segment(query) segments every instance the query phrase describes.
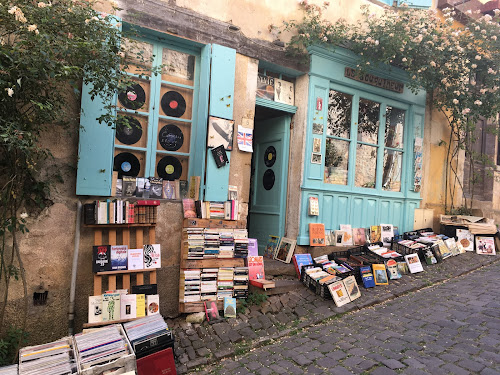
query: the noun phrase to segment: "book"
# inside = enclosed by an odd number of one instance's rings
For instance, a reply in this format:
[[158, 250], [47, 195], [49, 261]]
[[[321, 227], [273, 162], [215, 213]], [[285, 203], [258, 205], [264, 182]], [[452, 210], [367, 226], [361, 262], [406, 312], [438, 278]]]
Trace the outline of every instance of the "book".
[[384, 246], [390, 246], [394, 237], [394, 228], [392, 224], [380, 224], [381, 232], [381, 238]]
[[328, 288], [335, 303], [337, 307], [340, 307], [350, 302], [350, 299], [348, 293], [342, 280], [339, 280], [328, 285]]
[[375, 244], [373, 243], [381, 242], [381, 227], [377, 225], [375, 226], [371, 226], [370, 229], [370, 243]]
[[102, 295], [97, 295], [99, 296], [89, 296], [88, 320], [88, 323], [98, 323], [102, 322]]
[[296, 240], [289, 239], [284, 237], [282, 237], [280, 241], [280, 243], [275, 253], [274, 259], [279, 260], [286, 263], [290, 263], [295, 248], [296, 242]]
[[219, 146], [212, 148], [211, 151], [213, 157], [217, 168], [220, 168], [224, 166], [229, 163], [229, 162], [224, 145], [219, 145]]
[[344, 285], [350, 300], [351, 301], [353, 301], [361, 296], [361, 294], [356, 281], [355, 277], [351, 275], [344, 279], [343, 280]]
[[177, 193], [175, 189], [175, 185], [174, 181], [164, 180], [163, 183], [162, 194], [162, 198], [171, 200], [176, 199], [177, 199]]
[[145, 294], [131, 294], [136, 296], [136, 316], [137, 318], [146, 316], [146, 298]]
[[229, 185], [228, 188], [228, 200], [238, 200], [238, 195], [237, 186], [233, 185]]
[[389, 276], [389, 279], [392, 279], [390, 280], [400, 279], [402, 276], [399, 270], [397, 261], [393, 259], [391, 259], [386, 262], [387, 271]]
[[340, 226], [340, 230], [344, 232], [342, 243], [343, 246], [352, 246], [353, 244], [353, 235], [352, 228], [350, 224], [341, 224]]
[[263, 256], [249, 256], [247, 259], [248, 263], [249, 275], [249, 280], [261, 279], [265, 279], [264, 265]]
[[141, 199], [144, 195], [145, 185], [145, 178], [136, 178], [136, 189], [135, 196], [137, 197], [141, 197]]
[[254, 280], [249, 280], [249, 282], [250, 284], [259, 288], [267, 290], [267, 289], [274, 288], [276, 286], [274, 281], [263, 279], [252, 279]]
[[[173, 375], [177, 374], [176, 370], [176, 366], [173, 354], [173, 349], [169, 347], [162, 350], [158, 351], [137, 359], [137, 374], [142, 375], [157, 374], [169, 374]], [[130, 374], [136, 374], [133, 370]], [[122, 375], [128, 375], [128, 372]]]
[[142, 285], [135, 285], [131, 286], [131, 294], [142, 294], [149, 295], [158, 294], [157, 289], [157, 284], [144, 284]]
[[192, 198], [186, 198], [182, 200], [182, 201], [184, 216], [184, 218], [196, 218], [197, 216], [196, 211], [195, 202]]
[[194, 201], [199, 200], [199, 192], [201, 181], [201, 177], [199, 176], [191, 176], [189, 183], [187, 198], [193, 199]]
[[275, 78], [266, 76], [259, 73], [258, 75], [256, 96], [260, 98], [262, 98], [274, 101], [274, 84]]
[[213, 301], [204, 301], [204, 305], [207, 322], [211, 323], [211, 324], [220, 320], [220, 317], [217, 305], [217, 302]]
[[442, 259], [445, 259], [453, 255], [452, 254], [452, 253], [446, 245], [442, 239], [440, 239], [436, 241], [436, 245], [438, 246], [437, 252], [438, 251]]
[[388, 278], [385, 264], [373, 264], [372, 266], [374, 278], [375, 285], [388, 285]]
[[188, 181], [186, 180], [179, 180], [179, 195], [178, 199], [182, 199], [187, 198], [188, 194]]
[[159, 244], [147, 244], [143, 246], [144, 260], [144, 267], [145, 269], [156, 268], [161, 268], [161, 245]]
[[460, 243], [462, 247], [465, 251], [474, 251], [474, 236], [469, 230], [463, 229], [456, 229], [457, 241], [457, 243]]
[[227, 318], [236, 318], [236, 299], [232, 297], [225, 297], [224, 300], [224, 317]]
[[334, 246], [343, 246], [344, 240], [344, 231], [339, 230], [335, 230], [334, 233]]
[[367, 242], [365, 228], [354, 228], [353, 231], [353, 235], [354, 245], [363, 245]]
[[111, 321], [120, 320], [120, 301], [121, 293], [106, 293], [102, 295], [102, 321], [104, 322]]
[[311, 254], [295, 254], [292, 259], [299, 279], [301, 278], [301, 273], [303, 264], [304, 265], [309, 265], [313, 264], [313, 262]]
[[144, 269], [144, 250], [142, 249], [129, 249], [128, 252], [128, 270], [137, 270]]
[[131, 294], [127, 294], [125, 295], [121, 295], [120, 300], [120, 319], [132, 319], [137, 317], [137, 299], [136, 295]]
[[407, 261], [398, 261], [397, 263], [398, 269], [401, 274], [408, 274], [409, 272], [408, 266], [406, 262]]
[[445, 245], [447, 246], [452, 255], [459, 255], [460, 253], [456, 243], [455, 238], [448, 238], [444, 240]]
[[127, 270], [128, 264], [128, 246], [126, 245], [115, 245], [110, 247], [111, 255], [111, 270]]
[[127, 176], [123, 176], [122, 179], [122, 195], [125, 197], [130, 197], [134, 196], [136, 189], [136, 179], [135, 177]]
[[428, 248], [429, 249], [423, 250], [423, 252], [424, 258], [426, 262], [426, 264], [430, 265], [438, 263], [437, 262], [437, 260], [432, 249]]
[[162, 198], [163, 184], [163, 178], [149, 177], [150, 189], [149, 198], [156, 199], [160, 199]]
[[325, 246], [325, 228], [324, 224], [318, 223], [309, 223], [309, 232], [310, 246]]
[[486, 255], [494, 255], [496, 254], [494, 237], [484, 236], [480, 236], [476, 235], [476, 252], [477, 254]]
[[159, 314], [160, 309], [159, 302], [159, 297], [158, 293], [153, 295], [146, 295], [147, 310], [147, 314], [148, 316], [152, 315]]
[[257, 239], [249, 238], [248, 239], [248, 256], [258, 256], [258, 244]]
[[111, 271], [111, 245], [102, 245], [100, 246], [93, 246], [93, 273]]
[[264, 256], [270, 258], [274, 258], [274, 253], [275, 253], [280, 241], [280, 237], [276, 236], [270, 235], [265, 249], [264, 250]]
[[361, 267], [360, 268], [360, 272], [363, 284], [365, 288], [368, 288], [375, 287], [375, 281], [374, 279], [372, 270], [370, 266], [363, 266]]
[[422, 265], [418, 256], [418, 254], [407, 254], [409, 255], [405, 255], [405, 260], [408, 266], [410, 273], [416, 273], [424, 271]]
[[311, 216], [319, 216], [319, 204], [318, 197], [309, 197], [309, 207], [308, 214]]

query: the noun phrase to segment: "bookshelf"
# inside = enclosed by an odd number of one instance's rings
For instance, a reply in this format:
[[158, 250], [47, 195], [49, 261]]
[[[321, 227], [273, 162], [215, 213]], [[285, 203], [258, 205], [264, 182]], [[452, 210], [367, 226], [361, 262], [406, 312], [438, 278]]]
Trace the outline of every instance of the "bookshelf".
[[[155, 243], [155, 234], [156, 224], [97, 224], [84, 226], [93, 229], [94, 241], [94, 246], [98, 246], [108, 244], [112, 246], [117, 245], [126, 245], [130, 248], [141, 248], [146, 243], [152, 244]], [[149, 284], [157, 284], [157, 278], [156, 269], [144, 269], [140, 270], [126, 270], [110, 271], [94, 273], [93, 282], [93, 296], [102, 295], [105, 290], [126, 289], [130, 290], [131, 285], [145, 285], [145, 278]], [[129, 321], [134, 319], [110, 321], [95, 323], [84, 323], [84, 328], [94, 327], [111, 324]], [[135, 239], [134, 243], [136, 247], [131, 247], [131, 239]], [[146, 237], [147, 241], [143, 241]]]
[[[188, 259], [189, 248], [186, 235], [183, 230], [181, 245], [180, 275], [179, 292], [179, 313], [188, 313], [201, 312], [205, 311], [203, 301], [199, 302], [183, 302], [184, 294], [184, 286], [182, 282], [184, 270], [191, 269], [217, 268], [230, 267], [245, 267], [245, 262], [244, 258], [228, 258], [192, 259]], [[183, 228], [238, 229], [246, 229], [246, 221], [240, 220], [234, 221], [228, 220], [191, 218], [189, 219], [184, 219]], [[217, 300], [218, 309], [223, 311], [223, 300]]]

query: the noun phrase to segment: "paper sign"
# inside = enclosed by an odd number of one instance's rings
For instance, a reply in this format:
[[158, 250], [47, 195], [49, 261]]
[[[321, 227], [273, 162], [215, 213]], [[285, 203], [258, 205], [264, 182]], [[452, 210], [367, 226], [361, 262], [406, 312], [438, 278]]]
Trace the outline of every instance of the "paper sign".
[[244, 126], [238, 125], [238, 130], [237, 141], [238, 147], [240, 151], [249, 152], [253, 152], [252, 144], [253, 134], [253, 129], [242, 127]]

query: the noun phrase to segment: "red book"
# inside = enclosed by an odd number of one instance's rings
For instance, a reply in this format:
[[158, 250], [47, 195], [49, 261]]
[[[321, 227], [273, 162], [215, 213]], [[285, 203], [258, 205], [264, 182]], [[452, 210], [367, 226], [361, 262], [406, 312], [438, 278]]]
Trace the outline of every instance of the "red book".
[[309, 230], [310, 246], [325, 246], [325, 229], [324, 224], [316, 223], [310, 223], [309, 226]]
[[127, 216], [128, 214], [128, 223], [135, 223], [134, 218], [135, 220], [135, 215], [134, 204], [130, 203], [129, 206]]
[[249, 276], [249, 280], [265, 279], [264, 267], [263, 256], [250, 256], [247, 258], [248, 262]]
[[175, 375], [177, 374], [173, 355], [172, 348], [168, 348], [149, 355], [139, 359], [137, 359], [137, 374], [140, 375], [165, 374], [166, 375]]
[[158, 200], [137, 200], [135, 203], [136, 206], [158, 206], [160, 205], [160, 201]]

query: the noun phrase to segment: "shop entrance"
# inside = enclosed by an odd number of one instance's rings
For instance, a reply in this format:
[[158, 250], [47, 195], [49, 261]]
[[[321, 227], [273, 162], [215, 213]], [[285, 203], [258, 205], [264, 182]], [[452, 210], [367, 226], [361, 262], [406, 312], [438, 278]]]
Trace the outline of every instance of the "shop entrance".
[[280, 111], [272, 111], [256, 106], [256, 116], [254, 131], [251, 183], [249, 214], [249, 237], [258, 239], [259, 255], [262, 255], [270, 235], [283, 236], [285, 228], [289, 143], [289, 133], [291, 116]]

